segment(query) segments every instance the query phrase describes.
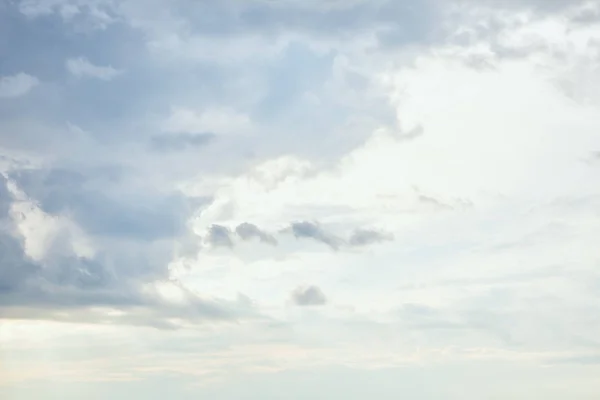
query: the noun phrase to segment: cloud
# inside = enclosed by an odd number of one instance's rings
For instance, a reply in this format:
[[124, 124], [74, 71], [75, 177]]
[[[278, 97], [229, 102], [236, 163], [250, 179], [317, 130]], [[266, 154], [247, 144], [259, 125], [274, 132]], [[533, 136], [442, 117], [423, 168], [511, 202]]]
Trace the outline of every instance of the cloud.
[[105, 29], [116, 20], [114, 12], [109, 1], [101, 0], [96, 0], [88, 2], [84, 2], [67, 0], [26, 0], [19, 2], [18, 7], [19, 12], [31, 19], [39, 18], [56, 14], [60, 16], [64, 22], [78, 23], [84, 26], [96, 29]]
[[[4, 317], [0, 347], [8, 349], [5, 325], [12, 325], [21, 344], [39, 346], [34, 357], [76, 358], [108, 330], [119, 336], [109, 344], [143, 340], [148, 349], [161, 337], [160, 361], [145, 353], [132, 358], [155, 383], [162, 373], [190, 375], [219, 370], [261, 372], [333, 364], [372, 369], [393, 365], [434, 365], [437, 376], [470, 359], [484, 375], [500, 365], [511, 367], [559, 356], [581, 355], [598, 346], [597, 296], [598, 170], [590, 161], [590, 151], [598, 150], [600, 83], [597, 63], [599, 32], [595, 11], [577, 12], [576, 2], [427, 0], [277, 1], [151, 1], [31, 0], [5, 3], [0, 14], [0, 77], [25, 71], [43, 82], [31, 95], [0, 102], [0, 169], [8, 178], [0, 182], [0, 314]], [[102, 379], [120, 369], [130, 353], [115, 351], [116, 358], [101, 348], [102, 365], [92, 378]], [[592, 390], [593, 372], [582, 369], [575, 382], [563, 377], [564, 387]], [[47, 339], [49, 320], [80, 322], [60, 329], [70, 335]], [[123, 324], [185, 329], [167, 334], [141, 328], [105, 327], [97, 324]], [[70, 59], [80, 78], [118, 79], [118, 85], [74, 80], [66, 60]], [[79, 351], [72, 348], [71, 331], [93, 331]], [[321, 305], [334, 298], [336, 305], [315, 313], [285, 305]], [[29, 338], [19, 329], [28, 323], [36, 328]], [[15, 358], [32, 358], [15, 350]], [[300, 281], [319, 285], [298, 287]]]
[[278, 243], [274, 236], [263, 231], [255, 225], [250, 223], [245, 222], [241, 224], [236, 227], [235, 231], [238, 236], [244, 240], [248, 240], [256, 238], [263, 242], [274, 245]]
[[328, 233], [317, 223], [305, 221], [291, 223], [290, 228], [291, 233], [297, 238], [310, 238], [323, 243], [335, 250], [339, 249], [339, 247], [343, 242], [340, 238]]
[[161, 152], [179, 151], [201, 147], [203, 147], [211, 143], [214, 139], [215, 135], [211, 133], [191, 134], [193, 133], [181, 133], [177, 134], [173, 133], [174, 134], [164, 134], [156, 135], [151, 138], [151, 143], [154, 150]]
[[380, 232], [375, 230], [365, 229], [358, 229], [353, 232], [348, 241], [350, 246], [363, 246], [375, 243], [378, 243], [391, 240], [393, 239], [393, 235]]
[[171, 110], [171, 113], [163, 124], [163, 131], [173, 133], [202, 134], [209, 132], [213, 132], [217, 134], [238, 134], [246, 132], [250, 127], [251, 123], [248, 116], [226, 108], [207, 108], [201, 112], [188, 108], [176, 107]]
[[227, 247], [232, 248], [234, 244], [231, 236], [232, 234], [229, 228], [219, 225], [214, 224], [210, 227], [206, 236], [204, 240], [212, 246], [215, 247]]
[[292, 299], [295, 304], [299, 306], [319, 306], [327, 304], [327, 299], [325, 295], [319, 287], [311, 285], [312, 286], [304, 286], [296, 288], [292, 293]]
[[[95, 202], [90, 204], [82, 187], [91, 183], [89, 176], [69, 170], [56, 170], [42, 171], [30, 170], [11, 173], [10, 181], [0, 174], [0, 314], [3, 318], [48, 319], [80, 322], [143, 325], [161, 328], [178, 328], [184, 319], [187, 323], [200, 323], [207, 320], [224, 321], [259, 315], [242, 302], [203, 297], [169, 281], [168, 263], [173, 257], [173, 238], [178, 232], [152, 231], [152, 216], [143, 211], [138, 222], [131, 219], [132, 210], [120, 210], [120, 203]], [[34, 194], [41, 199], [39, 206], [29, 200], [26, 193]], [[171, 225], [173, 218], [169, 217], [166, 221]], [[90, 197], [99, 198], [95, 192]]]
[[0, 76], [0, 98], [14, 98], [26, 95], [28, 93], [40, 83], [37, 77], [21, 72], [11, 76]]
[[72, 58], [67, 60], [65, 65], [68, 71], [77, 78], [82, 78], [87, 77], [99, 79], [105, 81], [110, 81], [124, 72], [116, 69], [111, 66], [100, 66], [92, 64], [87, 58], [81, 57], [77, 58]]
[[[31, 198], [39, 201], [42, 211], [52, 214], [68, 214], [89, 233], [93, 235], [109, 236], [150, 240], [177, 236], [183, 232], [187, 213], [190, 212], [184, 199], [175, 195], [162, 195], [153, 190], [145, 193], [128, 190], [116, 182], [111, 168], [90, 171], [61, 168], [53, 169], [32, 169], [11, 171], [10, 176], [24, 193]], [[117, 174], [123, 174], [117, 168]]]

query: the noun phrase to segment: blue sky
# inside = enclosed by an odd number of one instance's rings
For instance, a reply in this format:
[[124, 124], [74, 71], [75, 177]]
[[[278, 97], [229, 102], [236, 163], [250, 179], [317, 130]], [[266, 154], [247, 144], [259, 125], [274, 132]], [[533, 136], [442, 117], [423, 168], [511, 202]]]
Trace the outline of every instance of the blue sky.
[[600, 8], [595, 1], [563, 0], [278, 0], [119, 0], [0, 0], [0, 397], [12, 400], [164, 398], [275, 399], [349, 398], [410, 399], [595, 399], [600, 389], [600, 282], [598, 249], [600, 193]]

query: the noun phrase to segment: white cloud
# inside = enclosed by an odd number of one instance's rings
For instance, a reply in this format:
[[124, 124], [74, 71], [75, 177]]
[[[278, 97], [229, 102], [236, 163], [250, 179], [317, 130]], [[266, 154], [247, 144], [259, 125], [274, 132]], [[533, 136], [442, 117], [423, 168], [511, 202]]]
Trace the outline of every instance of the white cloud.
[[81, 57], [68, 59], [66, 62], [66, 68], [71, 74], [79, 78], [88, 77], [95, 78], [106, 81], [110, 81], [124, 72], [111, 66], [99, 66], [95, 65], [85, 58]]
[[[558, 78], [575, 78], [578, 68], [593, 69], [593, 62], [579, 56], [584, 49], [567, 52], [568, 63], [577, 68], [566, 69], [563, 57], [553, 57], [554, 45], [567, 50], [572, 47], [547, 35], [546, 52], [516, 57], [490, 57], [487, 68], [472, 65], [470, 56], [480, 51], [478, 45], [473, 48], [442, 47], [418, 57], [412, 65], [381, 70], [379, 75], [396, 110], [401, 133], [387, 127], [373, 132], [367, 141], [334, 164], [323, 166], [291, 155], [266, 161], [237, 177], [220, 179], [213, 203], [201, 211], [193, 223], [199, 233], [214, 223], [231, 226], [248, 221], [270, 232], [285, 228], [290, 221], [316, 219], [346, 235], [357, 226], [371, 225], [393, 233], [396, 240], [366, 252], [343, 251], [335, 254], [317, 245], [302, 247], [282, 239], [279, 247], [260, 251], [244, 247], [236, 248], [235, 256], [219, 252], [218, 261], [206, 254], [186, 264], [192, 268], [180, 279], [192, 287], [225, 289], [225, 285], [237, 286], [275, 316], [306, 326], [301, 315], [281, 310], [281, 299], [300, 281], [327, 288], [329, 303], [327, 318], [346, 320], [345, 311], [394, 326], [417, 341], [463, 349], [472, 346], [509, 350], [516, 343], [544, 358], [554, 350], [580, 352], [594, 341], [592, 333], [599, 325], [588, 316], [596, 310], [594, 289], [586, 283], [597, 278], [593, 238], [599, 234], [595, 208], [599, 201], [598, 170], [585, 161], [600, 147], [600, 114], [595, 104], [570, 98], [557, 83]], [[422, 305], [425, 311], [409, 316], [395, 312], [407, 303]], [[405, 132], [419, 128], [423, 134], [406, 139]], [[190, 185], [191, 192], [203, 192], [202, 181]], [[316, 324], [327, 330], [335, 329], [325, 319]], [[203, 273], [205, 265], [212, 265], [210, 274]], [[570, 316], [568, 327], [563, 324], [565, 314]], [[516, 35], [515, 44], [524, 41]], [[455, 334], [439, 332], [454, 329]]]
[[[377, 48], [375, 37], [368, 47], [348, 39], [342, 49], [330, 36], [322, 47], [336, 47], [335, 61], [314, 67], [326, 69], [323, 93], [305, 82], [320, 74], [307, 74], [290, 96], [314, 99], [316, 113], [295, 109], [310, 129], [314, 115], [329, 113], [338, 96], [353, 110], [371, 113], [377, 129], [361, 132], [366, 140], [340, 157], [322, 159], [300, 156], [293, 147], [288, 154], [253, 159], [247, 168], [228, 176], [229, 161], [242, 156], [233, 145], [209, 160], [211, 173], [180, 161], [182, 152], [144, 154], [137, 136], [118, 148], [126, 157], [104, 152], [113, 163], [123, 162], [136, 173], [122, 172], [106, 177], [117, 196], [151, 187], [162, 194], [177, 185], [190, 197], [174, 207], [199, 206], [188, 224], [197, 234], [187, 236], [189, 251], [177, 251], [179, 236], [135, 246], [132, 241], [87, 235], [67, 214], [53, 215], [21, 198], [13, 206], [13, 217], [28, 257], [39, 261], [56, 249], [55, 236], [63, 235], [73, 255], [107, 257], [117, 247], [134, 274], [154, 266], [152, 249], [171, 265], [156, 270], [159, 281], [130, 281], [172, 308], [190, 304], [191, 294], [221, 299], [237, 308], [251, 304], [265, 317], [224, 324], [193, 318], [182, 308], [158, 315], [159, 327], [182, 328], [171, 332], [119, 326], [87, 326], [81, 321], [147, 323], [145, 307], [137, 313], [101, 308], [73, 312], [81, 323], [66, 327], [56, 322], [8, 321], [0, 332], [0, 344], [9, 374], [1, 374], [0, 382], [23, 385], [50, 377], [61, 383], [99, 381], [154, 380], [175, 375], [206, 384], [206, 379], [223, 378], [237, 386], [239, 375], [269, 373], [302, 369], [315, 375], [332, 365], [369, 370], [402, 366], [404, 375], [434, 368], [438, 383], [457, 371], [469, 370], [492, 376], [499, 370], [518, 375], [513, 369], [555, 361], [591, 363], [599, 349], [597, 239], [600, 234], [598, 164], [591, 161], [600, 150], [600, 129], [597, 24], [574, 25], [565, 14], [497, 10], [463, 2], [460, 32], [469, 32], [470, 40], [401, 49]], [[209, 133], [229, 135], [229, 144], [241, 133], [254, 133], [240, 142], [261, 144], [278, 138], [260, 118], [253, 119], [254, 102], [241, 102], [251, 110], [244, 114], [239, 101], [197, 101], [197, 91], [174, 75], [174, 91], [165, 91], [167, 118], [152, 127], [168, 137]], [[182, 30], [170, 35], [146, 36], [166, 61], [160, 68], [186, 60], [185, 68], [217, 62], [224, 74], [241, 59], [269, 75], [272, 58], [289, 37], [286, 30], [257, 56], [252, 48], [266, 39], [231, 42], [219, 30], [219, 40], [182, 35], [191, 25], [172, 23]], [[522, 394], [583, 394], [593, 399], [597, 367], [562, 367], [549, 368], [534, 384], [519, 381], [508, 390], [493, 382], [494, 391], [511, 398], [528, 398]], [[325, 141], [349, 149], [350, 134], [337, 125], [297, 138], [317, 153]], [[120, 72], [111, 67], [99, 67], [80, 57], [67, 66], [74, 75], [110, 79]], [[168, 18], [160, 2], [140, 17], [147, 33]], [[101, 209], [103, 182], [65, 179], [69, 185], [97, 190], [98, 196], [90, 196], [90, 210]], [[302, 75], [304, 50], [292, 55], [293, 65], [274, 63], [283, 77]], [[70, 196], [58, 178], [39, 182], [39, 195]], [[378, 111], [380, 90], [396, 115], [391, 122]], [[349, 244], [376, 242], [374, 246], [323, 246], [331, 238], [349, 238]], [[288, 231], [292, 223], [304, 222], [302, 235], [318, 240], [297, 240]], [[447, 387], [432, 398], [465, 398], [455, 387]], [[89, 137], [95, 149], [97, 128], [70, 131]], [[108, 213], [125, 229], [137, 220]], [[154, 124], [136, 117], [127, 120], [128, 128]], [[208, 158], [208, 148], [186, 154], [193, 159]], [[246, 87], [255, 101], [260, 104], [266, 94]], [[277, 96], [285, 80], [280, 78], [269, 89]], [[169, 178], [170, 163], [177, 164], [178, 181]], [[477, 398], [490, 394], [469, 381]], [[142, 197], [131, 209], [145, 208]], [[92, 156], [82, 150], [77, 159]], [[294, 307], [295, 303], [322, 307]], [[409, 390], [400, 394], [419, 398]]]
[[37, 77], [21, 72], [11, 76], [6, 76], [0, 77], [0, 98], [11, 98], [24, 96], [40, 83]]

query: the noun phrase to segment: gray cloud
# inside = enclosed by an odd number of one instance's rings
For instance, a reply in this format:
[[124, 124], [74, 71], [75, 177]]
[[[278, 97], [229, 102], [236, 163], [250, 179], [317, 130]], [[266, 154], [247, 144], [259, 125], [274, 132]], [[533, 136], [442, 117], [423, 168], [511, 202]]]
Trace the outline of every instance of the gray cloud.
[[274, 236], [268, 233], [263, 231], [255, 225], [250, 223], [245, 222], [241, 224], [236, 227], [235, 231], [238, 236], [244, 240], [249, 240], [255, 238], [259, 239], [262, 242], [268, 243], [273, 245], [277, 245], [277, 241]]
[[185, 229], [185, 222], [190, 211], [185, 199], [177, 194], [166, 195], [156, 191], [150, 191], [140, 188], [136, 191], [124, 187], [118, 181], [125, 172], [109, 168], [98, 170], [80, 170], [61, 168], [12, 171], [9, 175], [26, 194], [39, 203], [43, 211], [52, 214], [68, 213], [84, 230], [93, 235], [132, 238], [143, 240], [153, 240], [182, 235]]
[[[245, 302], [234, 302], [203, 298], [182, 288], [187, 300], [185, 304], [172, 304], [162, 298], [157, 291], [151, 289], [154, 282], [168, 280], [167, 264], [172, 258], [172, 244], [170, 240], [153, 240], [149, 243], [132, 238], [108, 236], [94, 242], [97, 252], [94, 256], [84, 257], [76, 254], [72, 246], [72, 238], [68, 232], [62, 232], [50, 239], [47, 252], [41, 260], [33, 260], [25, 253], [24, 238], [16, 235], [14, 222], [8, 212], [14, 199], [7, 187], [8, 180], [0, 174], [0, 317], [5, 318], [26, 318], [145, 325], [161, 328], [176, 328], [175, 324], [169, 322], [169, 318], [182, 318], [192, 322], [201, 322], [205, 320], [229, 320], [257, 315]], [[54, 171], [45, 177], [47, 185], [56, 185], [55, 189], [70, 192], [70, 182], [75, 186], [86, 183], [75, 173]], [[120, 315], [111, 317], [96, 311], [98, 307], [115, 308], [124, 312]], [[92, 207], [89, 212], [97, 210]]]
[[[256, 312], [244, 304], [216, 299], [203, 298], [193, 293], [185, 292], [186, 303], [174, 304], [165, 300], [155, 291], [144, 285], [163, 280], [157, 273], [166, 271], [166, 263], [152, 265], [152, 260], [147, 260], [148, 265], [141, 264], [135, 265], [120, 263], [118, 258], [109, 254], [104, 257], [88, 258], [71, 255], [51, 256], [40, 262], [34, 262], [25, 255], [21, 243], [16, 239], [0, 234], [0, 317], [5, 318], [23, 318], [145, 325], [161, 328], [177, 327], [168, 320], [174, 318], [184, 319], [189, 322], [201, 322], [207, 320], [219, 320], [224, 321], [257, 316]], [[116, 316], [108, 316], [94, 310], [99, 308], [119, 309], [123, 314]], [[143, 273], [147, 267], [156, 271], [151, 274]]]
[[393, 235], [386, 233], [374, 230], [366, 229], [358, 229], [353, 232], [348, 241], [349, 246], [365, 246], [371, 244], [387, 241], [393, 240]]
[[0, 174], [0, 220], [7, 217], [10, 207], [12, 200], [12, 196], [7, 186], [8, 182], [4, 175]]
[[323, 243], [335, 250], [337, 250], [343, 242], [341, 239], [327, 232], [317, 223], [305, 221], [300, 222], [293, 222], [290, 226], [291, 233], [297, 238], [309, 238]]
[[227, 247], [231, 248], [234, 244], [232, 238], [232, 233], [230, 229], [224, 226], [215, 224], [210, 227], [208, 232], [205, 238], [205, 241], [214, 247]]
[[17, 239], [6, 233], [0, 231], [0, 295], [4, 293], [12, 293], [24, 285], [28, 277], [40, 270], [39, 267], [27, 260], [21, 245]]
[[193, 134], [195, 133], [173, 133], [171, 134], [164, 134], [156, 135], [151, 138], [151, 145], [154, 150], [162, 152], [175, 151], [180, 151], [192, 148], [196, 148], [205, 146], [209, 144], [217, 137], [211, 133]]
[[371, 229], [355, 229], [350, 236], [347, 241], [325, 230], [319, 223], [315, 222], [301, 221], [303, 222], [293, 222], [288, 229], [296, 238], [309, 238], [324, 243], [334, 250], [338, 250], [341, 246], [360, 247], [382, 242], [393, 240], [393, 235], [383, 232]]
[[302, 306], [318, 306], [323, 305], [327, 303], [327, 299], [325, 295], [319, 287], [313, 285], [309, 286], [305, 286], [296, 288], [292, 293], [291, 297], [293, 302], [297, 305]]

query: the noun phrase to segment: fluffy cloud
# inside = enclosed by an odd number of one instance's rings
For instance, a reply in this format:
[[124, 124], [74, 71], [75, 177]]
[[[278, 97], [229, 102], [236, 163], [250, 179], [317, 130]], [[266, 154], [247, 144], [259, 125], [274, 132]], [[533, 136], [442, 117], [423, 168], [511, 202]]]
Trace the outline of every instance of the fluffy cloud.
[[39, 84], [39, 80], [35, 77], [22, 72], [15, 75], [9, 76], [0, 76], [0, 98], [8, 98], [19, 97], [25, 95]]
[[217, 247], [222, 246], [229, 247], [233, 247], [233, 241], [231, 237], [231, 231], [227, 227], [215, 224], [211, 226], [208, 232], [205, 240], [211, 245]]
[[318, 306], [326, 304], [327, 300], [326, 296], [324, 294], [319, 287], [313, 286], [303, 286], [295, 289], [292, 293], [292, 299], [295, 304], [301, 306]]
[[268, 243], [273, 245], [277, 245], [277, 241], [274, 236], [259, 229], [256, 225], [246, 222], [241, 224], [236, 227], [235, 231], [238, 236], [244, 240], [249, 240], [255, 238], [259, 239], [262, 242]]
[[[313, 373], [335, 366], [377, 370], [402, 366], [405, 373], [435, 366], [434, 381], [457, 371], [516, 374], [516, 367], [552, 363], [554, 389], [534, 393], [593, 398], [594, 389], [599, 280], [597, 269], [599, 140], [598, 9], [594, 2], [540, 1], [355, 1], [207, 2], [200, 7], [189, 0], [141, 2], [30, 0], [3, 6], [0, 21], [8, 41], [26, 43], [18, 52], [2, 44], [0, 127], [0, 348], [7, 349], [0, 380], [26, 386], [46, 377], [68, 388], [71, 381], [189, 377], [234, 382], [242, 376], [302, 369]], [[405, 388], [378, 397], [420, 396]], [[532, 393], [519, 383], [506, 398]], [[450, 397], [456, 391], [448, 387], [433, 397]], [[536, 388], [550, 385], [548, 376], [535, 380]], [[46, 342], [51, 343], [58, 361], [49, 359]], [[215, 394], [194, 386], [206, 398]], [[84, 350], [93, 360], [81, 361]]]

